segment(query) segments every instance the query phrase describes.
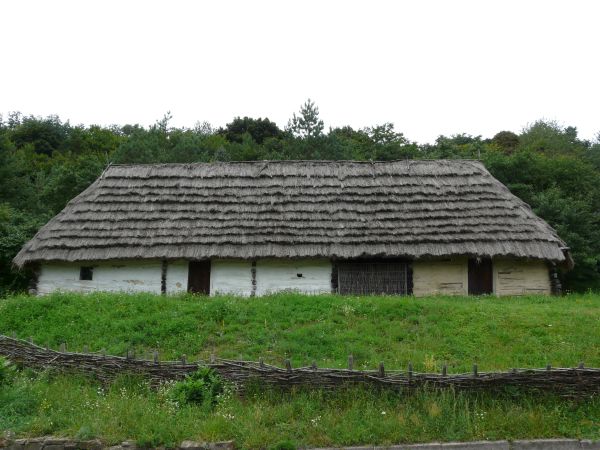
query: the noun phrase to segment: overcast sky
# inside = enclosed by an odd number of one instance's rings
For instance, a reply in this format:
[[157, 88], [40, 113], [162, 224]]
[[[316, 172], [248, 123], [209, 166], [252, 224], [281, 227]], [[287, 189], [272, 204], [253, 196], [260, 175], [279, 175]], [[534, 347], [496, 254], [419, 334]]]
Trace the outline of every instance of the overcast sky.
[[422, 1], [173, 1], [50, 1], [4, 0], [0, 4], [0, 34], [2, 38], [0, 74], [0, 112], [16, 111], [37, 115], [57, 114], [72, 124], [151, 124], [171, 110], [174, 125], [191, 127], [200, 120], [220, 127], [236, 116], [267, 117], [282, 127], [307, 98], [315, 100], [327, 127], [349, 125], [359, 128], [392, 121], [411, 141], [432, 142], [440, 134], [466, 133], [488, 137], [503, 129], [517, 131], [541, 117], [577, 127], [583, 138], [592, 139], [600, 130], [600, 2], [595, 0], [535, 1]]

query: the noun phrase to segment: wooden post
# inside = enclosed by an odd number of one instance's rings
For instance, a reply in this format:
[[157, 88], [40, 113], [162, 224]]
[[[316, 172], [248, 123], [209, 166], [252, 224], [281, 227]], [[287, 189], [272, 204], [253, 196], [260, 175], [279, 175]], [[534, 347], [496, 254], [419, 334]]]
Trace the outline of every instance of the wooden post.
[[33, 338], [31, 335], [28, 339], [29, 343], [32, 344], [33, 344]]
[[549, 371], [552, 369], [551, 364], [547, 364], [546, 366], [546, 370]]
[[106, 349], [104, 348], [102, 348], [100, 354], [101, 352], [101, 355], [104, 359], [106, 356]]
[[348, 370], [351, 371], [353, 370], [353, 356], [351, 353], [348, 357]]
[[291, 363], [289, 359], [285, 359], [284, 364], [285, 362], [285, 367], [288, 373], [292, 371], [292, 368]]
[[579, 369], [584, 369], [584, 363], [582, 360], [580, 363], [579, 361], [578, 368]]
[[159, 354], [158, 350], [154, 350], [153, 353], [153, 360], [154, 364], [158, 364], [159, 362]]
[[264, 360], [261, 356], [259, 359], [259, 364], [260, 368], [264, 368], [265, 367]]
[[17, 339], [17, 335], [15, 331], [14, 330], [11, 334], [11, 335], [13, 339]]
[[515, 374], [517, 374], [517, 370], [516, 368], [512, 368], [511, 370], [511, 374], [517, 375]]
[[211, 364], [215, 364], [216, 359], [216, 355], [213, 353], [211, 353], [210, 356], [210, 362]]
[[60, 344], [59, 351], [63, 353], [66, 352], [66, 344], [67, 343], [63, 342]]
[[317, 365], [315, 360], [313, 360], [311, 364], [311, 369], [316, 371], [317, 369]]
[[186, 354], [183, 354], [181, 357], [181, 364], [186, 365], [187, 363], [187, 359]]
[[87, 353], [85, 354], [89, 353], [89, 349], [88, 345], [84, 345], [83, 348], [83, 353]]
[[409, 362], [408, 365], [408, 380], [409, 384], [411, 383], [413, 376], [413, 367], [411, 362]]
[[473, 364], [473, 376], [476, 377], [478, 376], [478, 369], [477, 364]]
[[378, 370], [378, 376], [381, 378], [385, 377], [385, 376], [384, 361], [380, 362]]
[[442, 367], [442, 376], [446, 377], [447, 375], [447, 365], [445, 362]]

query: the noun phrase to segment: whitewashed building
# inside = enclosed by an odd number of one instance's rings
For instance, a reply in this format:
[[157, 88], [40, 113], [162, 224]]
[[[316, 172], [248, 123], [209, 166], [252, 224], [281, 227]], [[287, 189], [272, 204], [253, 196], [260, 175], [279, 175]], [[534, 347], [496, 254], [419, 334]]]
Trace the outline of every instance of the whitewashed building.
[[556, 265], [572, 266], [568, 248], [555, 231], [476, 161], [454, 160], [370, 162], [336, 161], [284, 161], [110, 166], [91, 186], [73, 200], [29, 241], [14, 259], [15, 265], [33, 267], [37, 275], [33, 289], [41, 295], [54, 291], [146, 291], [169, 294], [186, 291], [208, 294], [263, 295], [284, 290], [312, 293], [373, 294], [486, 294], [509, 295], [557, 292], [560, 288], [555, 272]]

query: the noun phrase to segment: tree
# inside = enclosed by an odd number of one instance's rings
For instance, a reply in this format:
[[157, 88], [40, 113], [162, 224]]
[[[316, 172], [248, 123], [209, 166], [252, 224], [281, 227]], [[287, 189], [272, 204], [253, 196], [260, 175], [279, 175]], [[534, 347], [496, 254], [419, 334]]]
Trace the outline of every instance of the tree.
[[295, 113], [289, 121], [286, 130], [292, 133], [295, 137], [304, 138], [316, 138], [323, 135], [324, 123], [319, 117], [319, 109], [309, 98], [301, 107], [298, 117]]
[[511, 131], [500, 131], [493, 137], [491, 142], [497, 146], [500, 150], [507, 154], [510, 154], [514, 152], [518, 146], [520, 142], [519, 136]]
[[224, 135], [229, 142], [243, 143], [244, 138], [244, 134], [248, 133], [257, 144], [263, 144], [266, 138], [278, 138], [282, 137], [282, 132], [275, 123], [270, 121], [268, 118], [262, 119], [263, 118], [256, 119], [245, 117], [244, 118], [236, 117], [234, 120], [226, 125], [225, 129], [220, 130], [220, 134]]

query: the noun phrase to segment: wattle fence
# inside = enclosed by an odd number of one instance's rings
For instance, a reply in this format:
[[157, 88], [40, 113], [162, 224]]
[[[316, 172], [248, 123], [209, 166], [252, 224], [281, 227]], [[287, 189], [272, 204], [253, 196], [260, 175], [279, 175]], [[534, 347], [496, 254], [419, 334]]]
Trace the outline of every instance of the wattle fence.
[[155, 385], [165, 381], [181, 379], [201, 366], [212, 368], [242, 391], [248, 382], [257, 382], [261, 384], [286, 388], [297, 386], [330, 389], [351, 384], [363, 384], [400, 390], [424, 387], [467, 389], [500, 389], [512, 386], [527, 389], [550, 391], [569, 396], [589, 395], [600, 392], [600, 368], [585, 368], [582, 362], [575, 368], [514, 369], [504, 372], [478, 372], [476, 364], [470, 373], [448, 374], [445, 365], [440, 373], [418, 373], [413, 371], [410, 365], [406, 371], [387, 371], [382, 362], [377, 370], [353, 370], [353, 357], [349, 357], [347, 369], [318, 368], [314, 366], [293, 368], [287, 359], [283, 368], [259, 362], [229, 360], [210, 357], [210, 361], [187, 362], [185, 356], [179, 361], [159, 361], [156, 352], [152, 360], [136, 359], [132, 354], [125, 357], [108, 355], [103, 352], [93, 353], [85, 351], [81, 353], [65, 351], [64, 346], [58, 351], [36, 345], [31, 341], [0, 335], [0, 355], [25, 367], [86, 374], [104, 382], [110, 381], [120, 374], [128, 373], [141, 375]]

